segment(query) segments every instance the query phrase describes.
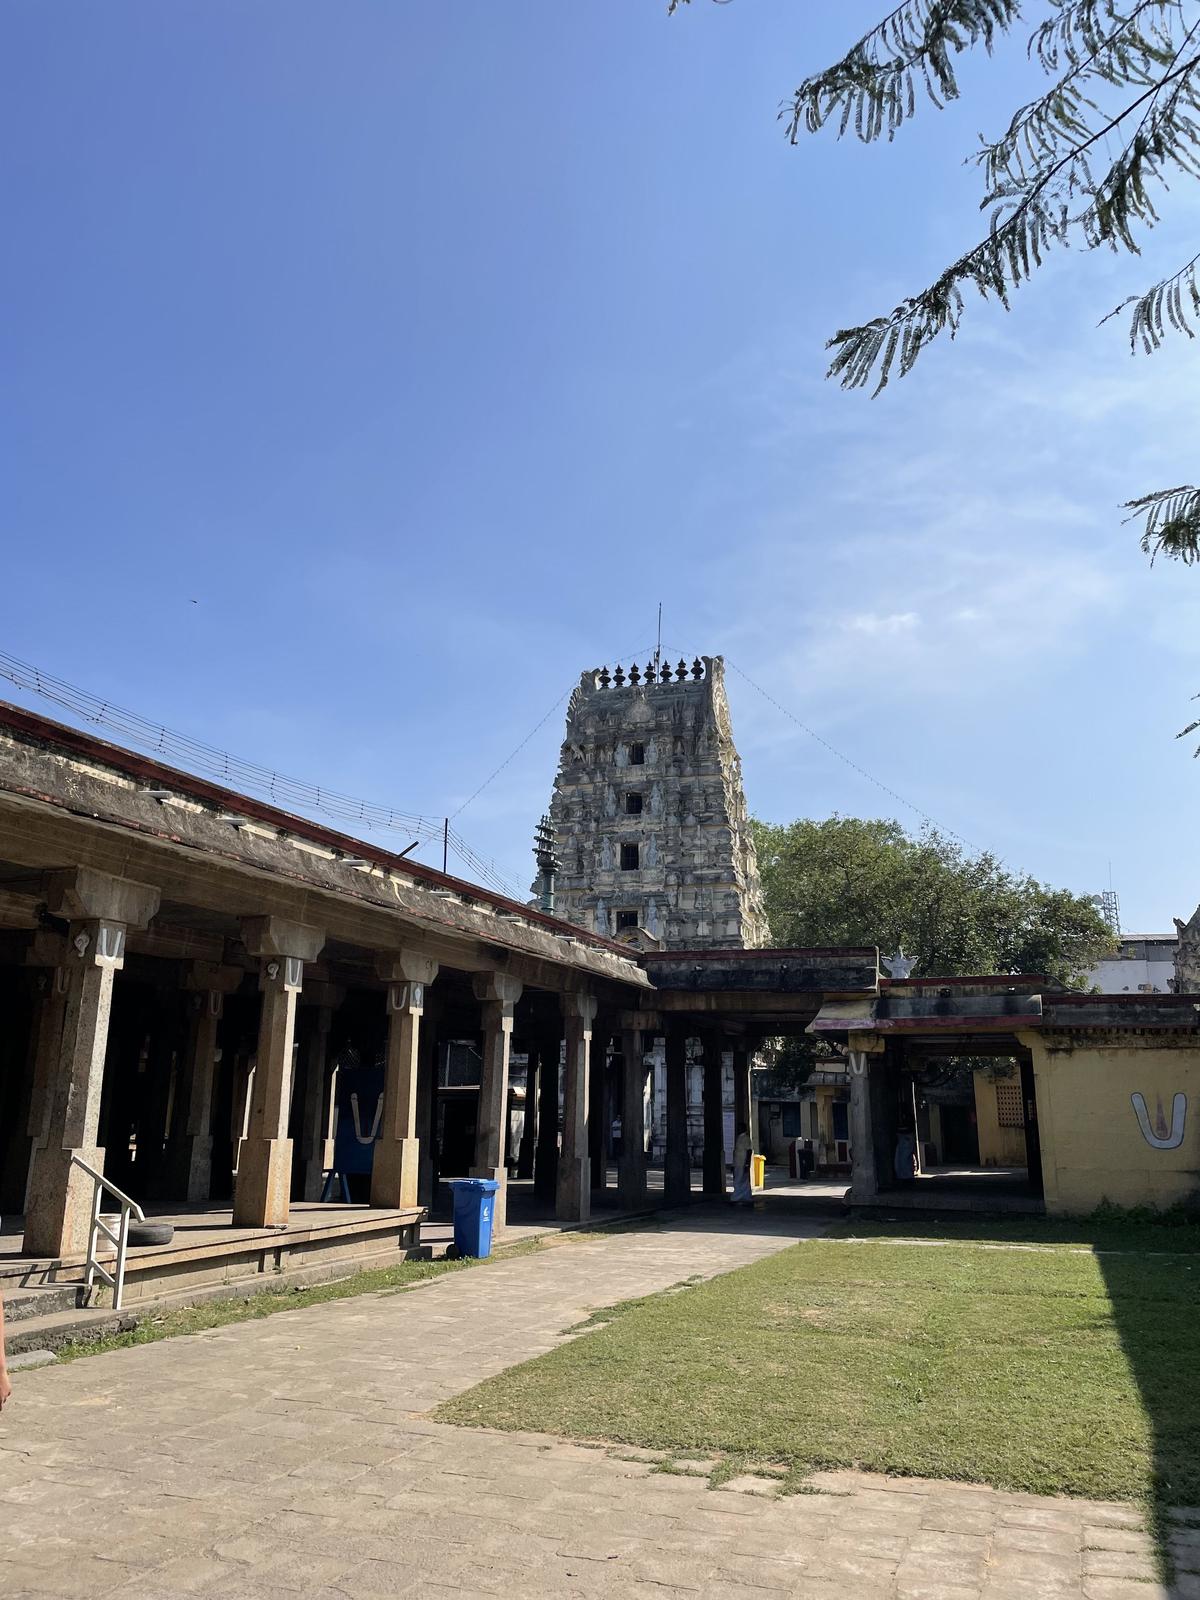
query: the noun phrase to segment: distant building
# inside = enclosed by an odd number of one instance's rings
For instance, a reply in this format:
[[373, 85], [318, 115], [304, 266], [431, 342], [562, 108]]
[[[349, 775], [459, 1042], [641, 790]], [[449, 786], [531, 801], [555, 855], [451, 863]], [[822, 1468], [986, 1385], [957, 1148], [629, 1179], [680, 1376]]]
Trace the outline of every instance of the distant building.
[[764, 946], [770, 939], [724, 684], [721, 656], [670, 666], [654, 660], [646, 666], [586, 671], [572, 695], [549, 815], [557, 864], [555, 913], [581, 927], [647, 949], [721, 949]]
[[1175, 967], [1178, 938], [1175, 933], [1125, 934], [1120, 937], [1118, 954], [1100, 962], [1088, 973], [1085, 986], [1106, 993], [1174, 993], [1176, 972]]
[[[558, 917], [641, 950], [711, 950], [761, 947], [771, 942], [724, 682], [724, 658], [705, 656], [671, 666], [657, 657], [642, 667], [588, 670], [572, 693], [549, 813], [539, 835], [539, 866], [549, 852], [554, 858], [554, 911]], [[650, 1077], [640, 1119], [644, 1141], [656, 1159], [664, 1154], [666, 1134], [666, 1065], [661, 1039], [645, 1055]], [[688, 1141], [696, 1161], [704, 1145], [702, 1069], [689, 1041], [687, 1085]], [[731, 1152], [734, 1139], [733, 1072], [727, 1056], [723, 1071], [725, 1146]]]

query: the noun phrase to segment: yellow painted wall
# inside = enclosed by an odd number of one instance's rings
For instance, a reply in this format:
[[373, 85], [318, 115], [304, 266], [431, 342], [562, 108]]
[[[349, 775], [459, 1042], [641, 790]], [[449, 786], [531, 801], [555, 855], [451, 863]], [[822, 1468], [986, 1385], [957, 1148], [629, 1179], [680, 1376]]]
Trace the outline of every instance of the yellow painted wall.
[[[1125, 1044], [1108, 1048], [1085, 1046], [1069, 1051], [1050, 1049], [1041, 1036], [1031, 1032], [1019, 1037], [1032, 1050], [1047, 1213], [1085, 1214], [1106, 1200], [1119, 1205], [1166, 1207], [1179, 1202], [1200, 1203], [1200, 1050]], [[1155, 1148], [1143, 1134], [1131, 1096], [1141, 1095], [1151, 1135], [1170, 1141], [1181, 1126], [1183, 1138], [1174, 1148]], [[1181, 1120], [1175, 1104], [1175, 1096], [1186, 1096]]]
[[[1024, 1129], [1000, 1126], [995, 1083], [992, 1078], [982, 1072], [975, 1072], [974, 1077], [976, 1120], [981, 1165], [1000, 1167], [1024, 1167], [1027, 1159]], [[1013, 1079], [1004, 1081], [1014, 1083], [1020, 1089], [1020, 1076], [1014, 1069]]]

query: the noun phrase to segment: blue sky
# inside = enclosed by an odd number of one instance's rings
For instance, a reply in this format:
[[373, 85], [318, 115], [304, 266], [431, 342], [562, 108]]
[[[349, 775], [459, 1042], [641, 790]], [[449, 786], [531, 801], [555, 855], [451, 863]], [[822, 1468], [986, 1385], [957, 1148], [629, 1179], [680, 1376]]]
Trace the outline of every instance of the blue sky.
[[[660, 0], [347, 0], [189, 0], [59, 4], [9, 0], [3, 15], [0, 465], [5, 529], [0, 648], [174, 728], [281, 770], [413, 811], [458, 809], [587, 668], [652, 645], [659, 599], [670, 649], [723, 654], [809, 726], [947, 828], [1039, 877], [1088, 892], [1116, 884], [1127, 928], [1162, 928], [1200, 899], [1195, 762], [1176, 734], [1200, 685], [1200, 575], [1144, 562], [1117, 506], [1134, 493], [1195, 478], [1195, 359], [1184, 342], [1149, 361], [1130, 359], [1121, 324], [1095, 325], [1126, 294], [1186, 257], [1197, 204], [1182, 188], [1143, 258], [1063, 257], [1018, 297], [1014, 314], [973, 303], [963, 334], [876, 402], [824, 383], [824, 337], [926, 283], [978, 230], [976, 179], [960, 160], [1036, 83], [1017, 43], [966, 71], [967, 99], [870, 150], [820, 137], [789, 149], [774, 114], [799, 77], [837, 55], [878, 12], [878, 0], [697, 2], [670, 21]], [[839, 812], [917, 820], [786, 720], [730, 669], [731, 700], [751, 808], [770, 821]], [[532, 876], [531, 830], [549, 795], [562, 731], [559, 708], [454, 824], [522, 888]]]

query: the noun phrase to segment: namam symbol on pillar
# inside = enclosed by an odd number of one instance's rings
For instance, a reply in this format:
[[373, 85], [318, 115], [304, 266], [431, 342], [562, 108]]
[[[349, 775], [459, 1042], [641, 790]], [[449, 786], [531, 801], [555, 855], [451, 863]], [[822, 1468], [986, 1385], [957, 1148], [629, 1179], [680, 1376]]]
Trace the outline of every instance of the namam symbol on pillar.
[[373, 1121], [368, 1131], [363, 1132], [358, 1092], [351, 1092], [350, 1100], [355, 1137], [359, 1144], [369, 1145], [375, 1142], [382, 1118], [384, 1102], [382, 1093], [377, 1096]]
[[1166, 1150], [1178, 1148], [1184, 1140], [1187, 1103], [1187, 1095], [1179, 1091], [1173, 1096], [1171, 1121], [1168, 1127], [1161, 1095], [1157, 1096], [1155, 1118], [1152, 1126], [1144, 1097], [1139, 1091], [1131, 1094], [1131, 1100], [1141, 1133], [1148, 1145], [1155, 1149]]

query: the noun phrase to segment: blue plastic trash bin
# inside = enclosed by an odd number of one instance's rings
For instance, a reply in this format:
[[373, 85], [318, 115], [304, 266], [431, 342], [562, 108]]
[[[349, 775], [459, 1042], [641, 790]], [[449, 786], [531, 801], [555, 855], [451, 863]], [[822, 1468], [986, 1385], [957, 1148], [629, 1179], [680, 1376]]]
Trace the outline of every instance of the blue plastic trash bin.
[[483, 1258], [491, 1255], [495, 1199], [499, 1184], [496, 1180], [470, 1178], [452, 1181], [454, 1247], [460, 1256]]

